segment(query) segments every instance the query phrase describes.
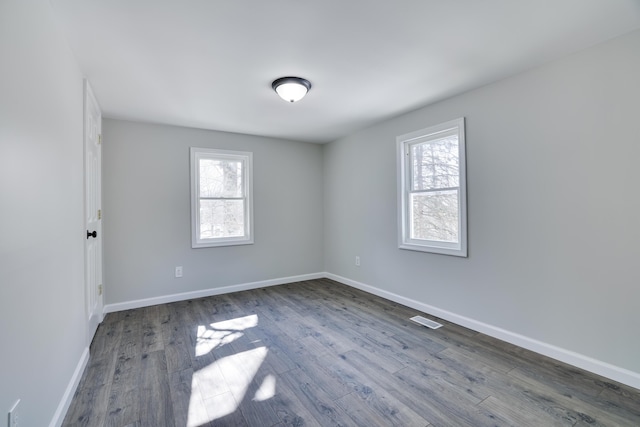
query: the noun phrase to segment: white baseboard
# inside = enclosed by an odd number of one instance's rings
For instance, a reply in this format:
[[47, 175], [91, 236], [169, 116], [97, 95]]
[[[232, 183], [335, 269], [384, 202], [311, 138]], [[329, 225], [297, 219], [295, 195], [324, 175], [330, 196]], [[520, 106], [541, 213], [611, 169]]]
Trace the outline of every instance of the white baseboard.
[[344, 284], [421, 311], [518, 346], [552, 358], [638, 389], [640, 389], [640, 374], [575, 352], [530, 338], [523, 335], [436, 307], [384, 290], [331, 273], [323, 272], [268, 280], [175, 294], [105, 305], [104, 313], [114, 312], [137, 308], [223, 294], [315, 279], [328, 278]]
[[89, 349], [87, 346], [83, 352], [70, 381], [60, 402], [51, 422], [50, 421], [49, 427], [59, 427], [63, 424], [64, 418], [71, 403], [76, 390], [89, 359]]
[[174, 294], [119, 303], [109, 304], [105, 305], [103, 310], [105, 314], [108, 313], [150, 306], [193, 299], [236, 292], [261, 288], [289, 283], [318, 279], [326, 277], [326, 273], [314, 273], [308, 274], [247, 283], [195, 291]]
[[482, 322], [405, 297], [331, 273], [324, 273], [325, 277], [347, 285], [432, 315], [490, 336], [563, 362], [635, 388], [640, 389], [640, 374], [587, 356], [540, 341]]

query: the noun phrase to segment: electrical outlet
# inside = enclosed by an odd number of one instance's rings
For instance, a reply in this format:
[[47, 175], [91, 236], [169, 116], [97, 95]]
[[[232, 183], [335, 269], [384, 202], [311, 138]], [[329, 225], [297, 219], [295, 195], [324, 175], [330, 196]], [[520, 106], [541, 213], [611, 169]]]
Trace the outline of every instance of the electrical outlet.
[[355, 264], [356, 266], [360, 266], [360, 258], [361, 257], [357, 256], [355, 258]]
[[8, 414], [8, 426], [11, 427], [19, 427], [20, 416], [19, 415], [19, 407], [20, 399], [18, 399], [15, 403], [10, 410]]
[[183, 267], [181, 266], [176, 266], [175, 269], [175, 277], [178, 278], [183, 277]]

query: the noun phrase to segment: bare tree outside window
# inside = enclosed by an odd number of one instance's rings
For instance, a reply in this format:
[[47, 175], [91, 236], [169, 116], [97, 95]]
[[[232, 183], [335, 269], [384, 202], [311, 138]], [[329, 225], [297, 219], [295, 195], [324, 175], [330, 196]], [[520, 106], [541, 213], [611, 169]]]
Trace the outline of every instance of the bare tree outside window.
[[244, 209], [242, 173], [242, 162], [213, 159], [201, 159], [199, 163], [200, 171], [200, 239], [227, 237], [238, 237], [244, 235]]
[[459, 233], [458, 194], [459, 179], [458, 138], [456, 134], [442, 139], [412, 145], [410, 152], [412, 163], [412, 186], [410, 195], [411, 217], [411, 238], [415, 239], [457, 242]]

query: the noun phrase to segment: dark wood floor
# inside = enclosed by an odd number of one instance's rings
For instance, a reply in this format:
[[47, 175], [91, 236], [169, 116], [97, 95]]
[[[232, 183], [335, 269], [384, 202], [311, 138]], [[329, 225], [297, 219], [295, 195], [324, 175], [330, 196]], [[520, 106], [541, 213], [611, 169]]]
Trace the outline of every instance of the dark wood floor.
[[434, 331], [407, 320], [420, 312], [328, 280], [316, 280], [108, 314], [99, 328], [91, 348], [91, 357], [64, 422], [64, 426], [335, 426], [640, 426], [640, 391], [597, 376], [447, 322], [425, 315], [445, 325]]

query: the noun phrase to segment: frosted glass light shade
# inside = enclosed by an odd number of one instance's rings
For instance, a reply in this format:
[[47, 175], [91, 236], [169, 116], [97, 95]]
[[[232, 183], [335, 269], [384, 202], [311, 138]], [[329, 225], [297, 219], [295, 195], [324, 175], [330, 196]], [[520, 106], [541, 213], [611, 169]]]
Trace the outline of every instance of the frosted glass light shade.
[[308, 80], [297, 77], [284, 77], [276, 80], [272, 83], [272, 87], [281, 98], [286, 101], [292, 103], [298, 101], [303, 98], [311, 87], [311, 84]]
[[279, 96], [286, 101], [295, 102], [301, 99], [306, 95], [307, 91], [306, 87], [297, 83], [286, 83], [280, 85], [275, 89]]

